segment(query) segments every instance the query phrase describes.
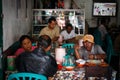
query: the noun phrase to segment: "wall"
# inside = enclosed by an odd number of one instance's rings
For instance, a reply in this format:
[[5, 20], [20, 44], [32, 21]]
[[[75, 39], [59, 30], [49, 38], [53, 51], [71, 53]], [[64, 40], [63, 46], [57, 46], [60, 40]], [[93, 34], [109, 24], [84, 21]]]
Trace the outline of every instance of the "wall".
[[[92, 14], [92, 8], [93, 0], [74, 0], [74, 1], [79, 7], [80, 8], [81, 8], [81, 4], [84, 4], [85, 6], [85, 18], [88, 23], [90, 27], [96, 27], [97, 25], [97, 21], [98, 17], [93, 17]], [[118, 22], [120, 22], [120, 16], [119, 14], [117, 19], [117, 17], [110, 17], [109, 27], [108, 25], [109, 28], [112, 24], [117, 24], [118, 26]], [[118, 5], [120, 2], [120, 0], [118, 0], [117, 3]], [[120, 10], [118, 10], [118, 13], [120, 13]], [[119, 7], [118, 9], [120, 9]], [[119, 4], [119, 6], [120, 6], [120, 5]], [[120, 23], [119, 23], [119, 24], [120, 24]]]
[[[3, 18], [3, 50], [5, 50], [12, 44], [17, 40], [18, 40], [21, 35], [26, 34], [31, 30], [32, 20], [32, 15], [31, 17], [32, 13], [32, 1], [30, 0], [2, 0], [3, 8], [3, 13], [4, 17]], [[26, 8], [26, 1], [28, 1], [27, 4], [27, 11]], [[17, 3], [16, 1], [18, 1], [18, 5]], [[27, 16], [26, 18], [26, 14], [27, 12]], [[19, 2], [20, 1], [22, 2]]]
[[[33, 1], [32, 3], [33, 0], [2, 0], [3, 8], [3, 12], [4, 16], [3, 21], [3, 47], [4, 51], [6, 49], [19, 38], [22, 34], [26, 34], [31, 30], [32, 22], [32, 5]], [[73, 0], [79, 7], [79, 8], [83, 7], [82, 4], [86, 5], [84, 6], [85, 8], [85, 16], [86, 20], [90, 26], [91, 27], [96, 27], [97, 25], [97, 17], [92, 17], [92, 6], [93, 0]], [[120, 23], [117, 22], [120, 22], [120, 16], [119, 14], [117, 20], [116, 17], [109, 18], [111, 19], [109, 24], [112, 25], [110, 24], [114, 23], [118, 25], [120, 25]], [[25, 4], [26, 4], [25, 1], [29, 1], [27, 3], [28, 8], [27, 11], [27, 15], [28, 15], [26, 19], [25, 14], [26, 13]], [[21, 1], [21, 8], [19, 4], [18, 6], [18, 17], [17, 14], [17, 2], [15, 1]], [[118, 8], [118, 13], [120, 13], [120, 4]], [[120, 0], [118, 0], [118, 5], [120, 1]]]
[[[85, 18], [88, 23], [90, 27], [96, 27], [97, 25], [97, 18], [93, 17], [92, 16], [92, 6], [93, 0], [74, 0], [74, 1], [77, 5], [78, 7], [79, 5], [79, 9], [80, 8], [84, 7], [85, 9]], [[84, 5], [84, 6], [83, 7], [83, 5]]]
[[118, 9], [117, 12], [118, 10], [117, 17], [117, 26], [119, 26], [120, 28], [120, 0], [117, 0], [118, 5]]
[[[2, 16], [0, 16], [0, 47], [4, 46], [3, 45], [3, 37], [2, 24]], [[2, 15], [2, 1], [0, 1], [0, 15]]]

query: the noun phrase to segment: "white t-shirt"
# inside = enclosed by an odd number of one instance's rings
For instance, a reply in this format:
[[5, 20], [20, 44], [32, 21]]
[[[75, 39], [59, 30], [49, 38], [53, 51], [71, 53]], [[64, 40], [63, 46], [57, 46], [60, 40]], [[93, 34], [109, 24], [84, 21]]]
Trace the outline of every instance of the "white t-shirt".
[[68, 34], [66, 30], [65, 30], [61, 32], [61, 36], [62, 35], [64, 40], [70, 39], [76, 36], [75, 31], [74, 30], [70, 31], [72, 32]]

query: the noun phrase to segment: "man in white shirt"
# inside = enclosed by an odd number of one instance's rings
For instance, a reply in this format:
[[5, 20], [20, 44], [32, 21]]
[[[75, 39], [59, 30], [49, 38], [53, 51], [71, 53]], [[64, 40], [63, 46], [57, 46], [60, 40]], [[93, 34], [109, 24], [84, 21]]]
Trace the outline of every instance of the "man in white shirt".
[[65, 28], [66, 29], [62, 31], [61, 34], [64, 40], [64, 41], [68, 42], [72, 42], [76, 40], [75, 39], [76, 35], [74, 29], [73, 31], [73, 27], [72, 24], [68, 23]]

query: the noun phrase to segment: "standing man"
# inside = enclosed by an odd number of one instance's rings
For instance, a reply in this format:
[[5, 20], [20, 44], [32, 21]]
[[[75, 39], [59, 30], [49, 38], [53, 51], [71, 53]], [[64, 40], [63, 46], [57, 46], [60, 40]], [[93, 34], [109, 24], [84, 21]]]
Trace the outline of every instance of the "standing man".
[[60, 31], [59, 27], [57, 26], [56, 19], [54, 17], [50, 17], [52, 18], [49, 18], [48, 22], [48, 26], [47, 26], [40, 31], [40, 35], [38, 36], [44, 35], [48, 35], [52, 40], [52, 42], [54, 42], [58, 40]]

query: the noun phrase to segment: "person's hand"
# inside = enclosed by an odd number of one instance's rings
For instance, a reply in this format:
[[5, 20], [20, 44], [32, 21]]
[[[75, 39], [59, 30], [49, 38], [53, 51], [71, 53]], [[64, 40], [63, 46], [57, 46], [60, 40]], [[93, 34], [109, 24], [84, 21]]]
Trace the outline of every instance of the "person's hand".
[[52, 39], [52, 43], [53, 42], [57, 41], [59, 37], [55, 37]]
[[79, 44], [75, 44], [74, 48], [75, 50], [79, 50], [81, 47], [80, 48]]
[[104, 54], [98, 54], [97, 57], [97, 59], [105, 59], [106, 57], [106, 55]]
[[94, 59], [94, 55], [93, 54], [89, 54], [89, 59]]
[[68, 43], [72, 42], [75, 43], [76, 41], [75, 37], [73, 38], [67, 39], [66, 42]]

